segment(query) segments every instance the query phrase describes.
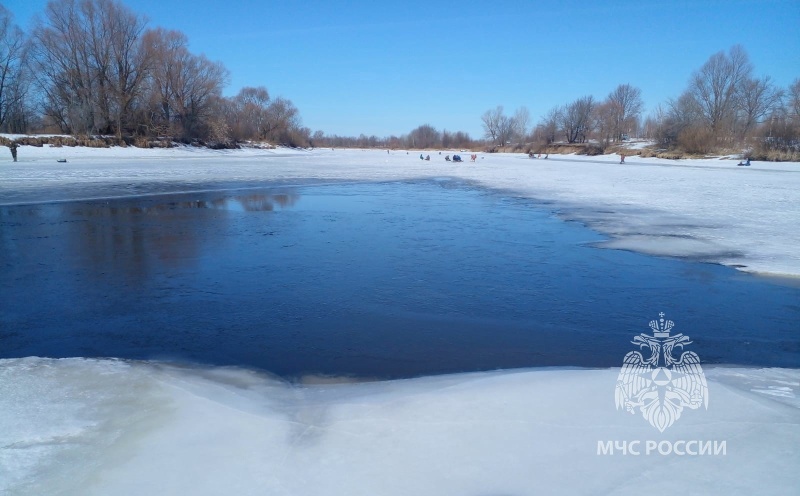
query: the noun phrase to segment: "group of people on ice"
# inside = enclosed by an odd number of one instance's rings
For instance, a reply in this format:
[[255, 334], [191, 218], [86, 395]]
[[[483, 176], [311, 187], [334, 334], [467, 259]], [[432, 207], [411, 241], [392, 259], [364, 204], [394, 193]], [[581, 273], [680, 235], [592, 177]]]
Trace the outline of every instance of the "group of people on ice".
[[[453, 163], [454, 162], [461, 162], [463, 161], [460, 155], [458, 155], [454, 154], [452, 158]], [[471, 162], [475, 162], [477, 158], [477, 154], [471, 154], [470, 157]], [[448, 155], [444, 157], [446, 161], [451, 161], [451, 159], [449, 155]]]
[[[445, 155], [445, 160], [449, 162], [464, 162], [460, 155], [454, 154], [451, 159], [450, 155]], [[425, 155], [421, 153], [419, 157], [421, 161], [422, 160], [430, 161], [430, 155]], [[475, 162], [477, 159], [477, 154], [471, 154], [470, 157], [471, 162]], [[441, 155], [441, 152], [438, 153]]]

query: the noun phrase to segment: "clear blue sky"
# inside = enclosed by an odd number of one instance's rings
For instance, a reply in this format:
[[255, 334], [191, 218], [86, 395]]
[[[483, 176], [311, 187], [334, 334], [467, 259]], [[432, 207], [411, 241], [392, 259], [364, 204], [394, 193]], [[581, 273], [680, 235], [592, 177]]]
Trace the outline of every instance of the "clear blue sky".
[[[620, 83], [629, 83], [642, 89], [647, 111], [684, 91], [691, 73], [715, 53], [740, 43], [747, 51], [758, 75], [767, 75], [784, 88], [800, 74], [800, 0], [723, 0], [600, 1], [586, 2], [497, 0], [489, 2], [407, 0], [403, 2], [290, 0], [274, 1], [240, 0], [217, 1], [131, 0], [123, 3], [150, 18], [150, 25], [179, 30], [188, 36], [192, 51], [224, 63], [231, 73], [231, 83], [224, 92], [231, 96], [244, 86], [265, 86], [273, 96], [289, 97], [299, 109], [305, 126], [336, 135], [401, 135], [424, 123], [440, 129], [467, 131], [474, 139], [482, 135], [480, 116], [486, 110], [502, 104], [509, 115], [519, 106], [527, 106], [534, 124], [548, 109], [589, 94], [601, 100]], [[47, 0], [0, 0], [15, 16], [16, 23], [27, 31], [34, 13], [42, 13]]]

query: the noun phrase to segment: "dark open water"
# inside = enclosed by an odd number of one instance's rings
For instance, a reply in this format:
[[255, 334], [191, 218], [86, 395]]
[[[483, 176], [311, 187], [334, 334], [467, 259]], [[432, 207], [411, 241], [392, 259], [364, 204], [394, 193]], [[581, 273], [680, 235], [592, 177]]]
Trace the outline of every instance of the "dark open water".
[[635, 335], [649, 331], [648, 322], [662, 312], [676, 324], [675, 331], [688, 335], [704, 363], [800, 367], [800, 288], [750, 276], [725, 267], [686, 260], [659, 258], [590, 246], [603, 237], [577, 223], [564, 222], [530, 200], [512, 198], [448, 180], [430, 182], [315, 186], [155, 196], [114, 200], [0, 207], [0, 358], [39, 355], [163, 359], [260, 368], [285, 377], [311, 373], [385, 378], [529, 366], [619, 366]]

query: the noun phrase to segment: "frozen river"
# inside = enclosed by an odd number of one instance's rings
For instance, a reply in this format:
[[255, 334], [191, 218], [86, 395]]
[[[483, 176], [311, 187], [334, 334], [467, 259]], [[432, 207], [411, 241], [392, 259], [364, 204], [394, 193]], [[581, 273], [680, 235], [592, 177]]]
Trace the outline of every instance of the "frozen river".
[[[290, 495], [639, 494], [644, 486], [654, 494], [796, 494], [800, 427], [797, 317], [800, 313], [797, 281], [746, 273], [798, 276], [798, 164], [755, 164], [746, 170], [721, 160], [671, 161], [640, 159], [623, 166], [608, 158], [555, 157], [539, 161], [508, 154], [482, 155], [476, 163], [424, 162], [405, 152], [248, 150], [219, 152], [189, 147], [165, 150], [22, 147], [20, 163], [0, 166], [0, 493], [15, 495]], [[663, 434], [641, 417], [614, 407], [621, 360], [661, 311], [699, 354], [708, 383], [708, 408], [689, 409]], [[618, 451], [650, 443], [707, 448], [702, 456]], [[35, 358], [31, 357], [116, 357], [136, 360]], [[615, 455], [598, 453], [598, 444], [611, 442]]]

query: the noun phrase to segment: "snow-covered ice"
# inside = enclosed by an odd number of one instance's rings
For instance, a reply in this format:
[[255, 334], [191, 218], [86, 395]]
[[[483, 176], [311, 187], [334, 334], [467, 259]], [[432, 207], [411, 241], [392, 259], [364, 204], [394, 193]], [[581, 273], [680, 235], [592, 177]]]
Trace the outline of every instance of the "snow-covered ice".
[[[594, 157], [553, 155], [548, 159], [531, 159], [521, 154], [480, 154], [477, 162], [456, 164], [443, 160], [446, 152], [431, 154], [431, 161], [421, 161], [417, 152], [374, 150], [303, 150], [277, 149], [213, 150], [189, 147], [167, 149], [38, 147], [24, 146], [19, 149], [19, 162], [13, 164], [8, 153], [0, 168], [0, 204], [130, 195], [167, 190], [189, 190], [250, 185], [265, 182], [386, 181], [443, 176], [455, 177], [545, 202], [566, 218], [580, 220], [610, 237], [604, 246], [659, 255], [688, 256], [732, 266], [751, 272], [795, 276], [800, 273], [800, 164], [755, 162], [749, 167], [737, 167], [734, 159], [679, 160], [630, 157], [621, 165], [617, 155]], [[67, 163], [55, 162], [64, 157]]]
[[[613, 395], [618, 370], [522, 370], [454, 375], [373, 383], [306, 384], [292, 385], [248, 371], [232, 369], [194, 369], [106, 360], [28, 358], [0, 361], [0, 493], [23, 495], [140, 495], [144, 494], [239, 495], [365, 495], [564, 494], [686, 494], [795, 494], [800, 484], [800, 418], [797, 395], [800, 370], [708, 369], [710, 409], [689, 411], [662, 435], [642, 418], [615, 409]], [[724, 452], [691, 455], [646, 453], [646, 441], [725, 443]], [[598, 454], [598, 442], [634, 443], [638, 454]], [[777, 398], [752, 389], [753, 376], [762, 388], [781, 387], [784, 394]]]

